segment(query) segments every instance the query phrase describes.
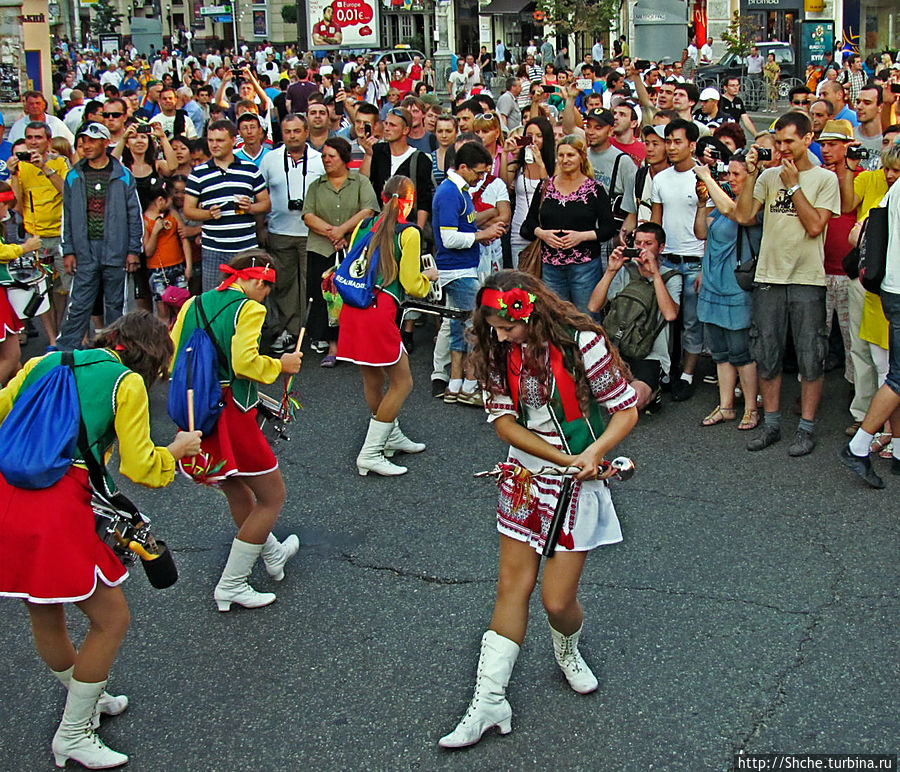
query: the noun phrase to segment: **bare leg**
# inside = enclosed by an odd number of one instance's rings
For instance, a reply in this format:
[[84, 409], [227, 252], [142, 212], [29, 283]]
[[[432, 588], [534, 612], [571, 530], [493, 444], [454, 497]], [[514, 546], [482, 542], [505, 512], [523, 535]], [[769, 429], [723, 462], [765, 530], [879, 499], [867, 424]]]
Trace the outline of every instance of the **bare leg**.
[[20, 366], [20, 360], [21, 350], [18, 335], [12, 334], [7, 332], [6, 338], [0, 344], [0, 384], [6, 384], [9, 379], [17, 372]]
[[379, 406], [384, 395], [384, 387], [385, 373], [383, 368], [361, 365], [360, 368], [363, 380], [364, 395], [370, 414], [374, 416], [378, 411]]
[[450, 376], [451, 380], [463, 379], [463, 366], [464, 352], [460, 351], [451, 350], [451, 357]]
[[758, 383], [756, 363], [752, 362], [737, 368], [744, 397], [745, 409], [756, 409], [756, 398], [758, 391]]
[[399, 361], [385, 369], [389, 380], [389, 385], [374, 413], [376, 420], [387, 423], [393, 422], [397, 417], [405, 401], [413, 389], [413, 382], [407, 354], [403, 353]]
[[491, 630], [521, 645], [524, 639], [528, 621], [529, 599], [536, 583], [539, 564], [539, 557], [531, 545], [500, 535], [500, 564], [495, 605], [490, 625]]
[[582, 609], [577, 599], [577, 589], [588, 552], [566, 552], [556, 554], [546, 561], [542, 583], [542, 601], [552, 628], [567, 636], [577, 632], [581, 627], [583, 619]]
[[63, 604], [42, 604], [26, 603], [30, 618], [35, 647], [40, 657], [51, 670], [59, 672], [66, 670], [75, 663], [76, 651], [68, 634]]
[[889, 418], [892, 426], [900, 426], [900, 396], [887, 385], [882, 385], [875, 394], [861, 428], [871, 434], [877, 433]]
[[721, 408], [728, 409], [733, 409], [734, 401], [734, 393], [737, 377], [737, 371], [735, 367], [728, 362], [716, 363], [719, 395], [719, 404]]
[[56, 313], [53, 306], [52, 296], [57, 293], [50, 292], [51, 302], [51, 306], [49, 310], [40, 315], [40, 319], [48, 338], [49, 345], [55, 345], [56, 337], [58, 332], [58, 328], [55, 323], [56, 321]]
[[[264, 544], [274, 525], [285, 500], [286, 492], [280, 470], [276, 469], [263, 475], [242, 477], [238, 480], [226, 480], [222, 486], [232, 511], [232, 516], [239, 528], [237, 538], [245, 543], [254, 544]], [[252, 501], [248, 512], [248, 501]]]
[[781, 373], [770, 379], [762, 378], [759, 379], [759, 386], [763, 399], [763, 405], [766, 412], [777, 412], [780, 408], [780, 392], [782, 380]]
[[76, 656], [73, 678], [81, 682], [94, 683], [106, 680], [113, 662], [127, 631], [130, 621], [130, 614], [124, 594], [120, 586], [110, 587], [98, 582], [96, 591], [87, 599], [76, 604], [89, 619], [90, 625], [88, 632]]
[[824, 384], [824, 377], [813, 381], [801, 380], [801, 402], [802, 418], [811, 421], [815, 419], [816, 414], [822, 395]]

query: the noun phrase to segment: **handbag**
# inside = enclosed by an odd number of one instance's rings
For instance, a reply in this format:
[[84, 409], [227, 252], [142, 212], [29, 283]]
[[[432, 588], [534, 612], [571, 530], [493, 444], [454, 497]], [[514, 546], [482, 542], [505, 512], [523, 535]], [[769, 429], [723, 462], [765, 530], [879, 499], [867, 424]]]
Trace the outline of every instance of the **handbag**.
[[751, 259], [742, 263], [742, 249], [744, 238], [745, 228], [742, 226], [738, 226], [737, 251], [737, 256], [738, 264], [734, 270], [734, 274], [739, 287], [743, 290], [748, 292], [753, 289], [758, 260], [758, 256], [753, 251], [752, 244], [748, 236], [747, 242], [751, 252]]
[[[517, 270], [531, 275], [536, 278], [540, 279], [542, 275], [542, 251], [543, 243], [540, 238], [535, 238], [529, 245], [520, 252], [518, 261]], [[542, 183], [541, 190], [541, 196], [538, 211], [538, 219], [540, 227], [540, 209], [545, 197], [546, 185]]]

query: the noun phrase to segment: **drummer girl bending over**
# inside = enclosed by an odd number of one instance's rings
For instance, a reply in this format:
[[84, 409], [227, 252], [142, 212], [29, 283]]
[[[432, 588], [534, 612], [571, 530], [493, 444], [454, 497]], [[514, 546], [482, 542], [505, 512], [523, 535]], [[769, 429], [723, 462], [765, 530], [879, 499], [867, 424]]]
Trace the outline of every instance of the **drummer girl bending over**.
[[[61, 767], [71, 758], [92, 769], [124, 765], [130, 757], [109, 749], [93, 731], [99, 726], [99, 714], [120, 714], [128, 705], [127, 696], [109, 696], [105, 691], [109, 671], [129, 625], [129, 609], [120, 585], [129, 574], [111, 548], [97, 537], [91, 501], [92, 494], [86, 464], [78, 457], [58, 482], [44, 489], [24, 489], [12, 486], [0, 474], [0, 595], [26, 600], [37, 652], [68, 692], [64, 713], [51, 745], [56, 764]], [[148, 487], [163, 487], [174, 480], [176, 460], [200, 450], [200, 432], [180, 432], [168, 447], [155, 447], [150, 437], [148, 387], [168, 365], [173, 350], [165, 325], [143, 310], [121, 317], [94, 341], [92, 349], [74, 352], [76, 387], [87, 438], [99, 466], [117, 438], [121, 474]], [[0, 421], [6, 418], [18, 396], [61, 361], [60, 352], [30, 360], [0, 394]], [[88, 617], [90, 627], [77, 651], [67, 632], [64, 603], [73, 603]], [[19, 761], [14, 768], [34, 768], [38, 765]]]
[[485, 408], [498, 436], [510, 445], [507, 462], [519, 471], [501, 482], [498, 509], [500, 565], [495, 606], [489, 629], [483, 636], [474, 696], [457, 728], [438, 742], [445, 749], [477, 744], [484, 732], [495, 725], [503, 735], [511, 731], [511, 709], [504, 693], [526, 632], [530, 596], [536, 584], [541, 554], [561, 487], [561, 476], [529, 473], [548, 465], [580, 467], [555, 554], [545, 562], [541, 596], [547, 614], [556, 660], [573, 690], [583, 694], [596, 690], [598, 682], [577, 649], [584, 616], [576, 593], [587, 553], [598, 546], [619, 542], [623, 537], [605, 480], [614, 470], [599, 472], [604, 457], [628, 434], [637, 421], [637, 396], [625, 377], [627, 371], [599, 325], [545, 288], [541, 282], [522, 272], [502, 271], [489, 277], [477, 297], [472, 326], [477, 340], [473, 355], [477, 375], [486, 391]]
[[272, 259], [264, 252], [255, 250], [234, 258], [230, 264], [219, 266], [226, 276], [217, 288], [190, 299], [181, 309], [172, 331], [177, 358], [196, 327], [206, 328], [224, 359], [219, 365], [219, 379], [223, 389], [224, 408], [212, 432], [202, 440], [202, 461], [191, 459], [179, 465], [183, 472], [197, 481], [220, 486], [227, 499], [233, 520], [238, 527], [224, 571], [214, 591], [214, 598], [220, 611], [229, 611], [232, 603], [251, 608], [266, 606], [276, 599], [275, 593], [259, 593], [249, 585], [248, 578], [255, 562], [261, 555], [268, 574], [277, 581], [284, 579], [284, 564], [299, 550], [299, 538], [293, 534], [280, 544], [271, 532], [285, 500], [285, 486], [275, 457], [257, 423], [258, 383], [272, 384], [282, 373], [293, 374], [299, 372], [302, 353], [287, 353], [276, 359], [259, 354], [259, 341], [266, 313], [263, 303], [274, 284], [276, 274]]

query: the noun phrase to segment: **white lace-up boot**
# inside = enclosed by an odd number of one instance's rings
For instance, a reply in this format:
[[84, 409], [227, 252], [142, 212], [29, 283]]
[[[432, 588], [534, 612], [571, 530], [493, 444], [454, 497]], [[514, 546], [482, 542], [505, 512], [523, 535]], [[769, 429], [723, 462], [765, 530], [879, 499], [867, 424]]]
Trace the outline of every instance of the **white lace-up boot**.
[[505, 695], [508, 682], [520, 650], [519, 645], [489, 629], [483, 636], [474, 692], [471, 702], [463, 718], [452, 732], [439, 740], [439, 746], [450, 749], [465, 747], [477, 743], [488, 729], [496, 726], [501, 734], [510, 734], [512, 710]]
[[581, 694], [587, 694], [594, 691], [598, 688], [598, 681], [581, 655], [578, 649], [578, 641], [584, 625], [571, 635], [567, 636], [550, 627], [556, 661], [562, 670], [572, 689]]
[[393, 428], [388, 438], [383, 450], [384, 457], [392, 458], [397, 452], [412, 454], [423, 452], [426, 448], [425, 443], [415, 442], [405, 436], [399, 426], [398, 419], [394, 419]]
[[299, 536], [291, 534], [283, 542], [279, 542], [271, 532], [263, 546], [262, 556], [266, 571], [274, 581], [282, 581], [285, 575], [284, 569], [285, 563], [298, 552], [300, 545]]
[[364, 477], [371, 471], [383, 476], [398, 476], [406, 473], [408, 468], [394, 464], [387, 459], [383, 452], [388, 438], [396, 425], [392, 422], [380, 422], [373, 418], [370, 421], [365, 441], [356, 461], [359, 474]]
[[214, 591], [214, 598], [220, 612], [228, 612], [233, 602], [250, 609], [269, 605], [277, 599], [275, 593], [259, 593], [249, 585], [248, 578], [256, 561], [262, 552], [264, 545], [247, 543], [235, 538], [224, 571]]
[[91, 683], [80, 682], [73, 678], [69, 680], [67, 700], [62, 719], [52, 741], [52, 750], [57, 767], [64, 767], [68, 759], [76, 761], [89, 769], [107, 769], [123, 765], [129, 761], [129, 757], [108, 748], [93, 731], [92, 718], [99, 698], [106, 686], [106, 681]]
[[[100, 724], [100, 714], [113, 716], [121, 714], [128, 707], [129, 701], [128, 697], [124, 695], [114, 696], [103, 690], [100, 695], [94, 712], [92, 718], [92, 728], [97, 729]], [[73, 674], [74, 667], [71, 667], [63, 671], [55, 671], [51, 669], [51, 673], [58, 679], [67, 690]]]

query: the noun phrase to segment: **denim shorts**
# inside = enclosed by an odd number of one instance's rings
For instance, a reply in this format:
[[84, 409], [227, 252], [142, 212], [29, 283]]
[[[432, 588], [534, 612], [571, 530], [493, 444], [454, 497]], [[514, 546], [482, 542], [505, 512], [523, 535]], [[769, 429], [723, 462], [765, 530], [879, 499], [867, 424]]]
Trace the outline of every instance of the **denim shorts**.
[[781, 374], [788, 327], [790, 323], [800, 376], [805, 380], [814, 381], [823, 377], [829, 337], [825, 316], [826, 287], [821, 286], [790, 284], [756, 284], [752, 291], [752, 318], [750, 330], [750, 353], [757, 364], [759, 377], [770, 380]]
[[735, 330], [727, 329], [714, 324], [704, 323], [704, 329], [705, 341], [714, 362], [718, 364], [723, 363], [728, 363], [736, 367], [740, 367], [749, 364], [752, 360], [749, 349], [749, 328]]
[[[453, 280], [443, 286], [444, 293], [448, 299], [448, 306], [469, 311], [474, 310], [475, 300], [480, 283], [476, 277], [461, 277]], [[450, 351], [466, 352], [470, 348], [465, 338], [465, 332], [471, 325], [471, 320], [464, 321], [457, 319], [450, 319]]]
[[161, 268], [151, 269], [149, 273], [149, 282], [153, 299], [155, 302], [160, 302], [163, 293], [168, 286], [173, 286], [186, 289], [188, 285], [185, 275], [185, 263], [175, 265]]
[[703, 346], [703, 323], [699, 320], [697, 311], [698, 295], [695, 289], [695, 281], [701, 270], [700, 258], [695, 262], [672, 263], [666, 259], [666, 254], [661, 254], [660, 259], [660, 272], [664, 273], [669, 270], [674, 270], [682, 275], [683, 283], [680, 306], [680, 312], [683, 324], [681, 343], [684, 352], [691, 354], [700, 354]]
[[885, 383], [891, 390], [900, 396], [900, 294], [895, 294], [882, 290], [880, 294], [884, 313], [889, 323], [889, 368]]

